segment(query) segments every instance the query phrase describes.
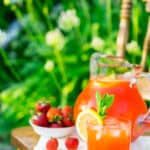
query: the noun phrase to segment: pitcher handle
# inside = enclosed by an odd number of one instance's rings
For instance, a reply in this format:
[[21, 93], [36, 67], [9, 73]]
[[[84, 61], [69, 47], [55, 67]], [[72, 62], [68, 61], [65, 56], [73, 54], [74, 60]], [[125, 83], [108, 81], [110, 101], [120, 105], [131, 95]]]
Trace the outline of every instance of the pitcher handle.
[[136, 82], [139, 91], [141, 95], [144, 100], [150, 101], [150, 73], [146, 73], [142, 72], [144, 73], [140, 73], [137, 78], [137, 84]]

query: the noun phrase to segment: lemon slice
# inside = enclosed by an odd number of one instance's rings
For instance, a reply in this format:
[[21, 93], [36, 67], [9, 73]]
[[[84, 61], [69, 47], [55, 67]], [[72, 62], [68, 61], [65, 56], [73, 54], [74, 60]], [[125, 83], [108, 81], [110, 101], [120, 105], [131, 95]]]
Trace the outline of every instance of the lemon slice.
[[94, 110], [90, 109], [85, 109], [84, 111], [80, 112], [78, 116], [77, 115], [76, 125], [76, 129], [78, 134], [81, 138], [82, 140], [87, 141], [87, 125], [88, 123], [92, 123], [94, 125], [101, 125], [103, 124], [103, 120], [102, 119]]
[[105, 81], [106, 80], [107, 81], [112, 80], [116, 80], [116, 75], [115, 74], [111, 74], [109, 75], [101, 78], [103, 79], [100, 79]]

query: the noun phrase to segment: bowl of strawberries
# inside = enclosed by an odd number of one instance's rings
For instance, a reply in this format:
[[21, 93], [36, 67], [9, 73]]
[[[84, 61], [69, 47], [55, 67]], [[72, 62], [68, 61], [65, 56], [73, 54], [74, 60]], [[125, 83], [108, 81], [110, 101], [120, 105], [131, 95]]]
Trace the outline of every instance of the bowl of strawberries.
[[39, 135], [43, 137], [47, 137], [47, 138], [51, 137], [55, 137], [58, 138], [67, 136], [75, 132], [75, 129], [73, 117], [73, 111], [72, 107], [68, 106], [64, 106], [63, 108], [52, 107], [49, 102], [37, 102], [35, 108], [36, 112], [32, 117], [29, 122], [35, 132]]

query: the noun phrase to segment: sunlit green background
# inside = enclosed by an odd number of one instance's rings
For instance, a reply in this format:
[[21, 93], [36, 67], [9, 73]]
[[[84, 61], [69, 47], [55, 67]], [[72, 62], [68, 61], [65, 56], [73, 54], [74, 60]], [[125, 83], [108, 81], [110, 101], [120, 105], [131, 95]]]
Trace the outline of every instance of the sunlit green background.
[[[50, 101], [54, 105], [64, 105], [66, 104], [73, 105], [76, 98], [79, 93], [86, 85], [89, 77], [89, 60], [92, 53], [97, 52], [111, 54], [116, 54], [116, 40], [118, 31], [120, 12], [121, 0], [1, 0], [0, 3], [0, 83], [0, 142], [7, 143], [9, 142], [9, 136], [12, 128], [28, 125], [28, 121], [30, 116], [30, 110], [34, 108], [35, 103], [40, 99], [44, 98]], [[148, 17], [148, 15], [145, 11], [145, 3], [141, 0], [134, 0], [133, 2], [132, 17], [130, 25], [129, 42], [127, 46], [126, 57], [131, 63], [140, 63], [143, 42], [146, 32]], [[148, 59], [146, 68], [148, 69], [150, 65], [150, 59]]]

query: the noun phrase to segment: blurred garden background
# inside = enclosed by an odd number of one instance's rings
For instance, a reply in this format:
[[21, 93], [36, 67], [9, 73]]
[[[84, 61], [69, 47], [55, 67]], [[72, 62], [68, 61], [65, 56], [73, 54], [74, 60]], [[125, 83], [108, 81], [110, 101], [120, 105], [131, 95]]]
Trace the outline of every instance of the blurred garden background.
[[[51, 102], [54, 106], [59, 105], [61, 106], [67, 104], [73, 106], [78, 94], [86, 86], [89, 76], [89, 60], [92, 53], [97, 52], [116, 55], [116, 41], [118, 30], [120, 15], [121, 0], [39, 0], [1, 0], [0, 3], [0, 83], [0, 145], [3, 143], [10, 144], [10, 131], [14, 128], [29, 124], [30, 112], [34, 107], [35, 103], [39, 100], [43, 98]], [[143, 0], [133, 0], [132, 16], [130, 24], [129, 40], [127, 45], [126, 58], [132, 63], [140, 63], [144, 38], [146, 33], [148, 19], [148, 15], [145, 10], [145, 6]], [[148, 59], [146, 66], [147, 70], [150, 66], [150, 59]]]

